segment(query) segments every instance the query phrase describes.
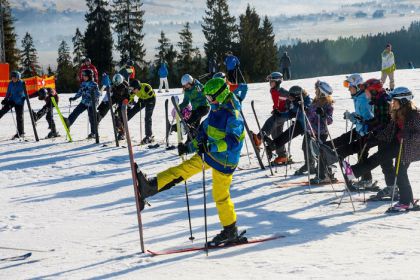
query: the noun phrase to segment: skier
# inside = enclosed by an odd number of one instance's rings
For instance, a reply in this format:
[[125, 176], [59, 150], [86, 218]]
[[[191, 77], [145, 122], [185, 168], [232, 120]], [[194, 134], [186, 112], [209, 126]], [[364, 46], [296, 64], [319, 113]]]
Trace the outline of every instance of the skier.
[[239, 59], [235, 56], [233, 55], [232, 51], [228, 51], [226, 54], [226, 59], [225, 57], [224, 63], [226, 66], [227, 73], [229, 82], [233, 84], [236, 84], [237, 82], [237, 72], [240, 65], [240, 63]]
[[240, 103], [233, 94], [229, 91], [228, 86], [224, 80], [220, 78], [215, 78], [208, 81], [204, 88], [204, 93], [211, 104], [211, 110], [209, 115], [203, 122], [196, 137], [187, 144], [179, 144], [178, 149], [180, 155], [187, 153], [198, 152], [193, 157], [179, 165], [158, 173], [156, 177], [149, 179], [139, 170], [138, 174], [139, 182], [139, 192], [143, 202], [140, 208], [144, 209], [144, 199], [151, 196], [168, 189], [202, 171], [202, 168], [212, 168], [213, 173], [213, 196], [223, 230], [213, 238], [212, 243], [217, 245], [221, 243], [234, 243], [238, 241], [238, 233], [236, 223], [236, 215], [229, 191], [232, 180], [233, 174], [238, 164], [243, 143], [244, 137], [244, 124], [238, 109]]
[[[127, 82], [121, 74], [115, 74], [112, 79], [112, 83], [111, 92], [112, 93], [111, 98], [112, 104], [116, 106], [115, 113], [115, 124], [118, 131], [118, 140], [125, 140], [125, 134], [123, 125], [121, 109], [123, 100], [130, 98], [129, 86]], [[106, 95], [101, 103], [98, 107], [98, 124], [104, 117], [108, 113], [109, 109], [109, 102]]]
[[[332, 149], [333, 147], [332, 143], [333, 141], [340, 158], [357, 152], [358, 154], [359, 162], [367, 159], [369, 147], [365, 145], [368, 139], [369, 127], [367, 123], [368, 121], [373, 119], [374, 117], [373, 111], [368, 99], [364, 91], [364, 82], [362, 76], [356, 73], [347, 76], [344, 82], [344, 86], [348, 88], [354, 103], [355, 112], [351, 113], [347, 110], [344, 114], [344, 119], [349, 120], [354, 128], [332, 140], [325, 142], [325, 145]], [[361, 187], [372, 186], [372, 176], [369, 171], [363, 176], [361, 181], [350, 186], [353, 191]]]
[[[91, 132], [88, 136], [88, 138], [95, 138], [96, 136], [94, 116], [94, 111], [98, 102], [100, 95], [99, 89], [97, 83], [93, 81], [93, 70], [87, 69], [82, 71], [82, 75], [83, 81], [79, 90], [74, 97], [69, 98], [70, 102], [74, 101], [81, 97], [82, 99], [78, 106], [75, 108], [68, 118], [65, 118], [66, 125], [70, 129], [71, 126], [81, 113], [82, 113], [87, 109], [89, 118]], [[93, 93], [95, 100], [92, 100], [91, 94]]]
[[46, 114], [46, 118], [50, 131], [48, 134], [46, 138], [52, 138], [59, 137], [59, 134], [57, 133], [56, 126], [54, 121], [53, 112], [53, 104], [51, 100], [53, 97], [58, 105], [59, 99], [59, 97], [57, 93], [54, 89], [50, 88], [41, 88], [37, 93], [39, 101], [40, 100], [41, 100], [45, 101], [45, 105], [37, 112], [32, 111], [32, 112], [35, 122], [37, 121], [41, 118]]
[[290, 80], [291, 78], [291, 69], [290, 71], [291, 64], [291, 60], [286, 51], [283, 54], [283, 55], [280, 60], [280, 66], [284, 80]]
[[84, 60], [84, 62], [80, 68], [78, 76], [80, 83], [82, 83], [84, 82], [83, 75], [83, 71], [86, 70], [91, 70], [93, 73], [93, 81], [99, 83], [98, 72], [95, 66], [91, 63], [91, 59], [86, 57]]
[[24, 129], [24, 119], [23, 115], [24, 109], [24, 104], [26, 96], [26, 92], [25, 83], [21, 79], [21, 74], [17, 71], [13, 71], [11, 74], [11, 80], [8, 86], [5, 98], [1, 101], [2, 107], [0, 111], [0, 119], [10, 110], [14, 108], [16, 113], [17, 132], [12, 139], [16, 139], [23, 138], [25, 134]]
[[345, 160], [343, 163], [346, 171], [346, 175], [350, 178], [360, 177], [366, 170], [372, 170], [384, 161], [391, 160], [396, 157], [396, 166], [399, 167], [396, 182], [394, 171], [394, 184], [399, 187], [400, 197], [399, 201], [387, 211], [392, 212], [408, 211], [414, 207], [413, 195], [408, 176], [408, 170], [410, 163], [420, 160], [420, 149], [418, 148], [420, 144], [420, 113], [413, 103], [413, 94], [408, 88], [402, 87], [397, 87], [389, 94], [392, 100], [391, 107], [391, 120], [385, 129], [379, 132], [375, 137], [379, 140], [387, 143], [387, 149], [379, 151], [371, 156], [366, 161], [350, 166]]
[[168, 74], [169, 74], [168, 67], [165, 61], [162, 58], [160, 66], [158, 70], [158, 73], [160, 81], [158, 93], [160, 93], [162, 92], [162, 88], [165, 87], [165, 91], [168, 92], [169, 92]]
[[135, 70], [134, 63], [132, 60], [128, 60], [126, 64], [124, 66], [119, 72], [124, 78], [125, 80], [129, 82], [130, 80], [135, 79]]
[[392, 51], [392, 45], [388, 43], [386, 46], [385, 50], [382, 52], [381, 56], [382, 60], [381, 79], [382, 83], [385, 84], [387, 77], [389, 77], [390, 83], [390, 89], [393, 90], [395, 85], [394, 77], [394, 73], [396, 69], [395, 59], [394, 54]]
[[[141, 144], [147, 144], [154, 142], [154, 137], [152, 131], [152, 117], [155, 106], [156, 100], [156, 95], [153, 89], [150, 85], [146, 83], [142, 83], [138, 80], [135, 79], [130, 82], [130, 86], [132, 90], [129, 101], [132, 107], [127, 113], [128, 119], [129, 120], [141, 110], [145, 107], [145, 130], [146, 136], [142, 139]], [[136, 95], [138, 97], [138, 101], [134, 105], [134, 99]]]
[[[186, 74], [181, 77], [181, 82], [183, 89], [184, 95], [182, 103], [179, 104], [180, 110], [183, 110], [187, 105], [191, 103], [192, 108], [192, 112], [190, 117], [187, 122], [193, 130], [197, 130], [201, 120], [205, 115], [207, 115], [210, 109], [209, 104], [206, 97], [203, 93], [203, 87], [201, 83], [196, 79], [194, 79], [190, 74]], [[177, 131], [173, 126], [172, 131]]]
[[[271, 136], [273, 139], [279, 136], [283, 131], [284, 123], [289, 119], [284, 117], [280, 114], [287, 111], [286, 105], [289, 95], [288, 91], [281, 86], [283, 79], [283, 75], [279, 72], [273, 72], [266, 78], [269, 82], [270, 87], [270, 91], [273, 103], [273, 109], [270, 117], [266, 121], [258, 134], [253, 133], [253, 138], [255, 143], [257, 147], [261, 146], [263, 137], [261, 135]], [[287, 154], [285, 146], [284, 145], [279, 147], [276, 151], [277, 156], [272, 163], [278, 165], [285, 164], [289, 160], [289, 156]]]

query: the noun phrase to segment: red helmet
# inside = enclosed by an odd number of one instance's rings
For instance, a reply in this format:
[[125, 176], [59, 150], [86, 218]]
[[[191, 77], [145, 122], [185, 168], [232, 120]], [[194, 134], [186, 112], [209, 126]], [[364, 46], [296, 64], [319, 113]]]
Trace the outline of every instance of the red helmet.
[[382, 80], [376, 79], [370, 79], [366, 81], [365, 80], [364, 86], [365, 90], [373, 91], [375, 92], [379, 92], [383, 89], [383, 85], [381, 81]]

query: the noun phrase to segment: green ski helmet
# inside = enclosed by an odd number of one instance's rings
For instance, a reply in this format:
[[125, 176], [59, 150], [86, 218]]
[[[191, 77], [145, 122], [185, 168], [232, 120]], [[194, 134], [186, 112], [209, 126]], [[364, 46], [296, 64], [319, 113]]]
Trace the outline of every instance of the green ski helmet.
[[203, 93], [204, 93], [209, 101], [212, 102], [215, 100], [220, 103], [223, 103], [230, 93], [230, 91], [227, 84], [223, 78], [212, 78], [205, 84]]

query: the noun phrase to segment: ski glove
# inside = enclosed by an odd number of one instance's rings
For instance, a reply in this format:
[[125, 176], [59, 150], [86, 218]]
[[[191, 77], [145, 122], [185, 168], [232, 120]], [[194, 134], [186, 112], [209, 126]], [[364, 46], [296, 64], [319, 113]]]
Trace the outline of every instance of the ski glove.
[[354, 124], [361, 120], [360, 116], [358, 116], [354, 113], [351, 113], [347, 111], [344, 114], [344, 119], [347, 119]]
[[1, 102], [2, 105], [4, 105], [8, 104], [8, 100], [7, 99], [3, 99]]
[[188, 145], [187, 145], [183, 143], [179, 143], [178, 146], [178, 155], [181, 156], [185, 154], [188, 154], [189, 150]]
[[316, 114], [317, 114], [321, 117], [325, 117], [325, 112], [323, 108], [322, 107], [318, 107], [317, 109], [316, 107]]

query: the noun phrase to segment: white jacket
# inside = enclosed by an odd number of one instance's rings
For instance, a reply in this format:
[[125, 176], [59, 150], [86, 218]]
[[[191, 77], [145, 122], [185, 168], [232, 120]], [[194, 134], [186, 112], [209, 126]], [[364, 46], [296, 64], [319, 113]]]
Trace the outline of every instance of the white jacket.
[[382, 55], [382, 70], [386, 70], [390, 68], [395, 64], [395, 60], [394, 55], [392, 51], [388, 52], [387, 51], [383, 51], [381, 57]]

